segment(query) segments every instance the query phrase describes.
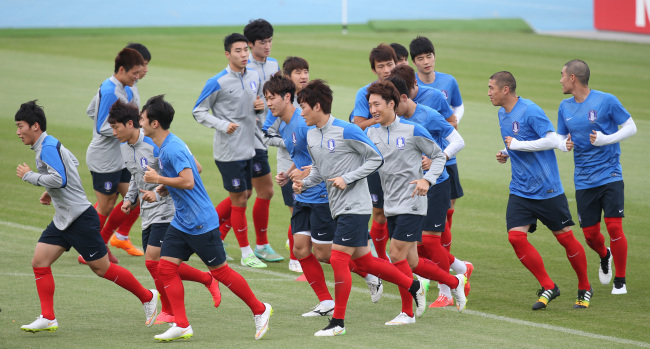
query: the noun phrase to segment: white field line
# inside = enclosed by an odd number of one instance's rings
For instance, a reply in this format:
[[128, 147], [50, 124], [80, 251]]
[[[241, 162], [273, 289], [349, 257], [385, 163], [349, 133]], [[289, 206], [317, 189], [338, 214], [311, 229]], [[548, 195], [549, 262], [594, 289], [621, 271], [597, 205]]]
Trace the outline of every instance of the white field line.
[[[645, 348], [650, 348], [650, 343], [631, 340], [608, 336], [546, 324], [538, 323], [486, 313], [470, 310], [464, 310], [465, 314], [526, 326], [579, 336], [594, 339], [612, 342], [617, 344], [630, 345]], [[250, 268], [241, 266], [233, 262], [230, 268], [237, 269], [273, 277], [274, 278], [246, 278], [251, 281], [280, 282], [294, 281], [299, 275], [298, 273], [290, 274], [268, 270]], [[34, 231], [43, 231], [36, 227], [9, 222], [0, 220], [0, 225], [15, 228]], [[93, 278], [97, 277], [91, 271], [87, 274], [83, 275], [61, 274], [56, 274], [56, 277]], [[33, 277], [33, 273], [0, 273], [0, 276], [10, 276]], [[369, 293], [368, 289], [356, 287], [352, 287], [352, 291], [359, 293]], [[381, 297], [392, 299], [400, 299], [400, 296], [391, 294], [384, 293]], [[150, 274], [146, 276], [135, 276], [139, 279], [145, 279], [150, 278]], [[333, 282], [327, 282], [329, 287], [334, 287]], [[453, 308], [448, 306], [447, 310], [452, 311], [457, 311]], [[192, 259], [199, 260], [198, 257], [193, 256]]]

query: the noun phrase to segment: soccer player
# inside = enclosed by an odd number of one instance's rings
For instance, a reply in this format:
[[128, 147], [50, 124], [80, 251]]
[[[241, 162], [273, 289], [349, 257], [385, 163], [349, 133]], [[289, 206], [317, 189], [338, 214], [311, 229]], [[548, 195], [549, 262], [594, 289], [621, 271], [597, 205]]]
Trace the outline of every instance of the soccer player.
[[[414, 272], [427, 278], [445, 283], [452, 288], [460, 311], [464, 310], [466, 302], [464, 292], [465, 276], [461, 274], [454, 277], [431, 261], [417, 256], [417, 244], [422, 238], [422, 227], [427, 211], [427, 192], [444, 170], [444, 164], [447, 158], [428, 132], [421, 125], [401, 120], [396, 115], [395, 108], [400, 105], [400, 94], [390, 81], [372, 83], [368, 88], [368, 98], [371, 114], [378, 119], [378, 124], [368, 127], [365, 132], [378, 148], [384, 158], [384, 165], [379, 168], [382, 186], [385, 190], [384, 209], [387, 217], [389, 234], [391, 238], [390, 252], [392, 263], [406, 275], [412, 278]], [[412, 297], [405, 289], [399, 288], [402, 301], [402, 312], [392, 320], [385, 325], [402, 325], [415, 323], [415, 315], [412, 308]], [[421, 162], [422, 154], [427, 154], [432, 161], [429, 171], [423, 176], [422, 166], [412, 166]]]
[[[270, 246], [268, 239], [268, 226], [270, 202], [273, 195], [273, 180], [268, 159], [268, 153], [262, 130], [267, 109], [265, 107], [264, 112], [258, 115], [257, 122], [255, 145], [255, 155], [253, 162], [252, 184], [257, 196], [253, 208], [253, 220], [256, 236], [256, 247], [253, 253], [260, 259], [267, 262], [278, 262], [285, 259]], [[279, 65], [277, 60], [269, 56], [272, 48], [273, 28], [269, 22], [263, 19], [258, 19], [249, 22], [245, 27], [243, 33], [247, 39], [250, 47], [250, 53], [247, 67], [256, 71], [260, 77], [262, 86], [274, 74], [280, 71]], [[265, 103], [261, 95], [260, 99]]]
[[397, 60], [396, 66], [397, 65], [409, 65], [408, 61], [409, 55], [409, 53], [407, 49], [402, 45], [398, 43], [391, 43], [390, 45], [394, 50], [396, 54]]
[[55, 138], [46, 133], [47, 122], [44, 111], [35, 101], [23, 103], [15, 115], [17, 134], [25, 145], [29, 145], [36, 154], [36, 173], [25, 163], [18, 165], [16, 174], [21, 179], [36, 186], [45, 187], [46, 191], [41, 196], [39, 200], [42, 205], [54, 204], [55, 212], [53, 220], [43, 232], [36, 246], [32, 263], [37, 290], [41, 305], [41, 315], [31, 324], [21, 326], [22, 330], [29, 332], [48, 331], [52, 332], [58, 330], [58, 322], [54, 313], [54, 294], [55, 286], [51, 266], [61, 255], [72, 247], [83, 256], [91, 270], [97, 275], [113, 282], [134, 294], [144, 306], [147, 327], [152, 325], [157, 313], [158, 291], [145, 289], [129, 271], [108, 261], [106, 246], [101, 239], [97, 213], [86, 197], [77, 168], [79, 163], [75, 156]]
[[[143, 177], [148, 166], [159, 172], [159, 148], [150, 138], [145, 136], [139, 124], [139, 114], [137, 106], [133, 103], [125, 103], [119, 100], [110, 109], [108, 120], [117, 139], [121, 141], [121, 152], [126, 167], [131, 174], [130, 186], [121, 208], [124, 213], [131, 214], [134, 207], [142, 207], [142, 244], [145, 250], [145, 264], [153, 278], [161, 299], [162, 308], [156, 320], [156, 325], [164, 322], [173, 323], [174, 319], [172, 310], [165, 292], [163, 283], [158, 274], [161, 246], [166, 232], [174, 215], [175, 209], [171, 197], [157, 195], [155, 191], [157, 185], [145, 183]], [[182, 280], [196, 281], [207, 287], [212, 296], [214, 305], [218, 307], [221, 301], [221, 296], [218, 285], [210, 273], [198, 270], [182, 262], [179, 268], [179, 274]], [[200, 166], [197, 162], [197, 168], [200, 173]]]
[[360, 269], [408, 290], [415, 300], [418, 314], [422, 314], [425, 309], [424, 290], [420, 282], [408, 277], [387, 261], [371, 256], [367, 240], [367, 227], [372, 205], [365, 177], [379, 168], [383, 162], [380, 152], [358, 126], [336, 119], [331, 115], [332, 91], [323, 80], [313, 80], [298, 94], [298, 100], [302, 108], [302, 115], [308, 126], [317, 126], [307, 131], [307, 140], [313, 164], [309, 174], [304, 180], [295, 180], [293, 187], [297, 194], [326, 180], [330, 209], [336, 225], [330, 261], [334, 272], [335, 284], [335, 305], [332, 320], [325, 328], [315, 333], [315, 336], [336, 336], [345, 334], [344, 318], [351, 287], [351, 278], [349, 263], [351, 258]]
[[256, 71], [247, 68], [249, 49], [247, 38], [241, 34], [233, 33], [224, 38], [225, 55], [229, 63], [225, 69], [207, 81], [196, 103], [192, 113], [196, 121], [207, 127], [215, 129], [213, 151], [215, 162], [222, 176], [224, 187], [230, 195], [215, 207], [223, 224], [229, 218], [242, 253], [241, 265], [257, 268], [265, 268], [266, 264], [259, 260], [251, 248], [248, 240], [246, 211], [247, 201], [252, 191], [253, 159], [257, 153], [254, 146], [256, 139], [255, 133], [258, 132], [257, 119], [264, 110], [264, 103], [261, 99], [261, 81]]
[[[372, 218], [372, 224], [369, 233], [374, 245], [378, 257], [388, 261], [388, 257], [386, 254], [386, 247], [388, 240], [388, 233], [386, 223], [386, 218], [383, 212], [383, 191], [378, 173], [375, 172], [368, 176], [367, 181], [372, 200], [373, 209]], [[397, 63], [397, 57], [392, 47], [385, 44], [381, 44], [371, 50], [369, 57], [371, 69], [377, 77], [377, 81], [381, 81], [387, 78]], [[369, 111], [368, 101], [366, 97], [369, 84], [358, 90], [355, 99], [355, 106], [351, 116], [350, 121], [355, 123], [364, 131], [367, 127], [377, 123], [376, 119], [372, 117]]]
[[[130, 179], [130, 175], [124, 166], [119, 147], [120, 142], [113, 136], [111, 128], [107, 121], [109, 111], [114, 102], [120, 99], [125, 102], [132, 102], [133, 94], [125, 89], [134, 85], [139, 78], [145, 64], [142, 55], [133, 49], [126, 48], [119, 52], [115, 59], [114, 75], [103, 82], [87, 109], [87, 114], [93, 121], [93, 138], [87, 149], [86, 158], [87, 165], [93, 178], [93, 185], [97, 199], [97, 210], [100, 222], [100, 230], [102, 230], [109, 215], [113, 214], [122, 219], [115, 219], [113, 224], [116, 228], [121, 225], [126, 216], [121, 211], [121, 204], [116, 205], [118, 191], [123, 197], [126, 193]], [[143, 252], [128, 249], [127, 252], [142, 256]], [[104, 238], [107, 243], [110, 235], [105, 233]], [[79, 262], [83, 263], [83, 258], [79, 258]], [[129, 247], [126, 243], [123, 247]], [[111, 254], [109, 249], [109, 259]], [[116, 258], [113, 262], [117, 262]]]
[[[627, 294], [625, 275], [627, 254], [627, 242], [622, 226], [622, 219], [624, 215], [624, 185], [620, 160], [620, 142], [636, 133], [636, 126], [630, 115], [614, 95], [590, 89], [588, 85], [590, 74], [589, 66], [582, 60], [571, 60], [563, 67], [560, 80], [564, 94], [570, 94], [574, 97], [562, 100], [558, 113], [558, 132], [561, 138], [560, 147], [563, 151], [574, 150], [576, 200], [580, 223], [588, 246], [598, 253], [600, 258], [599, 279], [602, 284], [607, 285], [612, 280], [611, 262], [613, 257], [616, 272], [612, 294]], [[610, 236], [610, 248], [606, 247], [603, 236], [600, 232], [601, 211], [603, 212], [607, 230]]]
[[143, 109], [140, 119], [140, 124], [145, 133], [160, 148], [159, 159], [160, 174], [148, 165], [143, 178], [145, 183], [162, 184], [161, 191], [166, 190], [172, 198], [176, 209], [174, 217], [165, 235], [160, 254], [158, 273], [165, 286], [165, 290], [174, 314], [174, 324], [165, 332], [154, 337], [156, 340], [165, 341], [191, 337], [193, 332], [186, 315], [184, 303], [184, 288], [178, 273], [179, 265], [195, 252], [207, 266], [214, 278], [225, 285], [247, 304], [253, 313], [256, 330], [255, 339], [261, 339], [267, 331], [272, 309], [270, 304], [260, 302], [255, 296], [244, 278], [228, 266], [225, 260], [225, 251], [219, 235], [219, 218], [203, 185], [193, 156], [184, 142], [168, 130], [175, 114], [173, 107], [160, 96], [151, 97]]
[[562, 184], [560, 180], [558, 167], [553, 149], [558, 146], [558, 138], [553, 126], [540, 107], [529, 100], [517, 96], [515, 78], [510, 72], [502, 71], [491, 75], [488, 85], [488, 95], [493, 105], [501, 107], [498, 112], [500, 128], [506, 148], [496, 154], [497, 161], [503, 164], [511, 157], [512, 178], [506, 216], [508, 239], [521, 263], [533, 274], [542, 287], [538, 292], [539, 299], [533, 305], [532, 310], [546, 309], [548, 303], [560, 295], [560, 289], [547, 274], [542, 258], [533, 245], [528, 241], [527, 234], [536, 231], [538, 219], [551, 230], [558, 241], [566, 250], [566, 254], [578, 278], [578, 294], [574, 308], [588, 308], [593, 291], [588, 279], [586, 268], [587, 264], [583, 246], [575, 239], [571, 227], [573, 223]]
[[[450, 265], [457, 274], [464, 274], [467, 281], [464, 285], [466, 297], [469, 293], [471, 287], [469, 281], [473, 268], [470, 263], [464, 262], [457, 259], [446, 250], [442, 244], [441, 239], [445, 229], [446, 213], [450, 203], [449, 199], [451, 190], [449, 176], [445, 168], [437, 179], [436, 185], [427, 193], [428, 202], [426, 215], [422, 226], [423, 230], [419, 254], [434, 261], [441, 269], [449, 271]], [[388, 79], [394, 86], [400, 95], [400, 102], [394, 111], [404, 119], [418, 124], [425, 128], [436, 142], [445, 148], [443, 152], [447, 160], [455, 156], [464, 146], [464, 141], [458, 132], [444, 118], [440, 113], [424, 105], [416, 103], [410, 98], [406, 82], [397, 75], [391, 75]], [[429, 307], [435, 308], [453, 305], [452, 291], [447, 285], [439, 283], [440, 290], [437, 299]], [[431, 159], [422, 156], [422, 165], [425, 170], [430, 168]]]

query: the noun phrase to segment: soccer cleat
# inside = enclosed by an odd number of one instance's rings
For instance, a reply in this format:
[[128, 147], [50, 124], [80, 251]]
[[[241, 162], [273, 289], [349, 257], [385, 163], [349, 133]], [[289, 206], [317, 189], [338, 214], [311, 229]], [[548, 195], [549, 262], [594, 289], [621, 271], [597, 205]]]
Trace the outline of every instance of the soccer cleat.
[[439, 294], [438, 298], [433, 303], [429, 305], [429, 308], [440, 308], [454, 305], [454, 301], [450, 298], [443, 294]]
[[267, 262], [278, 262], [284, 260], [284, 257], [283, 257], [275, 252], [272, 247], [268, 244], [266, 244], [263, 248], [259, 249], [255, 249], [254, 253], [258, 258]]
[[143, 303], [143, 307], [145, 311], [146, 320], [145, 323], [148, 327], [154, 325], [155, 321], [158, 310], [157, 311], [157, 307], [159, 296], [159, 292], [155, 289], [149, 289], [152, 294], [152, 298], [150, 301]]
[[318, 331], [313, 336], [320, 337], [339, 336], [347, 334], [344, 326], [338, 324], [339, 321], [335, 321], [334, 319], [331, 320], [329, 320], [329, 325], [323, 329]]
[[38, 316], [34, 322], [30, 323], [31, 324], [21, 326], [21, 330], [34, 333], [44, 331], [55, 332], [58, 328], [58, 323], [56, 319], [50, 320], [45, 318], [41, 315]]
[[79, 255], [77, 259], [78, 259], [78, 263], [81, 264], [82, 264], [86, 265], [87, 263], [84, 258], [80, 255]]
[[265, 335], [268, 330], [269, 324], [269, 319], [273, 312], [271, 305], [267, 303], [263, 303], [265, 306], [265, 310], [262, 314], [258, 315], [254, 315], [254, 318], [256, 329], [255, 339], [257, 340], [261, 339]]
[[612, 271], [611, 266], [612, 260], [612, 256], [610, 248], [607, 248], [607, 253], [606, 257], [600, 258], [599, 275], [599, 279], [602, 285], [607, 285], [611, 282], [612, 276]]
[[324, 304], [320, 303], [310, 311], [301, 315], [304, 317], [311, 317], [326, 316], [330, 316], [333, 314], [334, 306], [333, 304], [331, 308], [323, 306], [323, 305]]
[[125, 240], [121, 240], [116, 237], [116, 235], [112, 235], [109, 241], [110, 245], [124, 250], [130, 255], [135, 256], [143, 256], [144, 252], [140, 249], [136, 247], [131, 243], [130, 238], [128, 238]]
[[289, 239], [287, 239], [285, 245], [285, 249], [289, 251], [290, 249], [290, 243]]
[[175, 322], [175, 320], [174, 316], [163, 311], [161, 311], [156, 318], [155, 322], [153, 323], [157, 325], [165, 323], [170, 323], [170, 324]]
[[253, 268], [265, 268], [268, 266], [267, 265], [258, 259], [255, 254], [251, 254], [247, 257], [241, 259], [241, 265], [243, 266], [247, 266]]
[[303, 271], [300, 262], [297, 260], [290, 259], [289, 264], [289, 270], [293, 272], [302, 273], [303, 273]]
[[213, 301], [215, 307], [219, 307], [219, 306], [221, 302], [221, 293], [219, 287], [219, 282], [215, 279], [213, 278], [212, 274], [208, 273], [212, 279], [212, 283], [207, 288], [209, 291], [212, 297]]
[[574, 305], [574, 309], [588, 308], [590, 303], [590, 300], [593, 295], [593, 289], [591, 286], [589, 290], [579, 290], [578, 293], [577, 299]]
[[466, 306], [466, 295], [465, 291], [467, 288], [465, 287], [468, 282], [466, 277], [463, 273], [459, 275], [455, 275], [459, 282], [458, 286], [450, 291], [451, 292], [456, 301], [456, 307], [459, 312], [463, 312]]
[[426, 303], [426, 292], [425, 292], [423, 284], [416, 280], [416, 281], [413, 282], [417, 282], [419, 287], [418, 288], [415, 293], [416, 294], [412, 294], [415, 301], [416, 307], [415, 317], [419, 318], [423, 315], [427, 308]]
[[618, 295], [623, 294], [627, 294], [625, 277], [619, 278], [621, 277], [615, 277], [614, 280], [614, 285], [611, 294]]
[[466, 298], [469, 294], [471, 290], [470, 281], [470, 277], [474, 269], [473, 264], [470, 262], [465, 262], [466, 268], [467, 270], [464, 275], [466, 278], [466, 282], [464, 288], [464, 292]]
[[418, 275], [414, 274], [423, 286], [425, 291], [425, 294], [428, 293], [430, 286], [430, 280]]
[[556, 284], [553, 289], [547, 289], [541, 288], [543, 289], [538, 290], [537, 294], [539, 298], [536, 303], [533, 304], [532, 310], [546, 309], [548, 303], [560, 295], [560, 290]]
[[381, 280], [381, 279], [375, 277], [374, 280], [369, 280], [371, 281], [366, 280], [366, 282], [370, 291], [371, 299], [373, 303], [377, 303], [380, 300], [383, 293], [383, 284]]
[[193, 331], [191, 325], [185, 328], [181, 328], [174, 323], [172, 323], [169, 329], [163, 333], [159, 335], [155, 335], [153, 339], [163, 342], [167, 342], [179, 339], [183, 339], [186, 340], [193, 336]]
[[393, 319], [385, 323], [385, 325], [393, 326], [396, 325], [403, 325], [412, 324], [416, 322], [416, 320], [414, 316], [412, 317], [403, 312], [400, 313], [400, 314]]

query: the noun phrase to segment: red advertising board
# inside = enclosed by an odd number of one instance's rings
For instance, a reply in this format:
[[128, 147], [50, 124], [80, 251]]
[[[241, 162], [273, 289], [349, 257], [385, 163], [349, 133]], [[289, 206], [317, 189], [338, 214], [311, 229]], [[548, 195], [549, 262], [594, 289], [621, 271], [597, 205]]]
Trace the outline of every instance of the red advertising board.
[[594, 27], [598, 30], [618, 31], [645, 34], [650, 34], [650, 0], [594, 0]]

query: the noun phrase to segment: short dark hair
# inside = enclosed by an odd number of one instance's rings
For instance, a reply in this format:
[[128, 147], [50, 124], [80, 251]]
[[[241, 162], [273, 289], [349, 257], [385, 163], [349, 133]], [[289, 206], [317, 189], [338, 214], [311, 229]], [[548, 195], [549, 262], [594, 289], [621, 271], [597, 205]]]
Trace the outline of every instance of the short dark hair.
[[115, 124], [120, 123], [126, 125], [128, 121], [132, 121], [135, 128], [140, 128], [139, 120], [139, 116], [140, 116], [138, 108], [134, 103], [126, 103], [119, 99], [111, 106], [108, 117], [108, 124]]
[[405, 81], [400, 76], [396, 75], [392, 75], [388, 77], [387, 81], [391, 82], [396, 89], [400, 95], [405, 95], [409, 98], [409, 90]]
[[408, 50], [402, 45], [398, 43], [391, 43], [390, 45], [394, 50], [399, 61], [400, 60], [408, 60], [409, 54]]
[[331, 114], [331, 107], [333, 99], [333, 93], [331, 89], [324, 80], [316, 79], [309, 82], [298, 94], [298, 103], [307, 103], [312, 109], [318, 102], [322, 110], [325, 114]]
[[250, 43], [255, 44], [255, 41], [267, 39], [273, 37], [274, 31], [273, 27], [267, 20], [261, 19], [251, 20], [244, 28], [243, 33], [244, 35]]
[[376, 47], [371, 50], [369, 57], [370, 64], [372, 69], [375, 70], [375, 62], [394, 61], [392, 62], [397, 63], [397, 57], [392, 47], [386, 44], [382, 43]]
[[587, 86], [589, 81], [590, 75], [590, 69], [585, 61], [577, 59], [575, 59], [570, 61], [565, 64], [566, 69], [566, 73], [575, 75], [577, 79], [582, 85]]
[[145, 63], [142, 55], [136, 50], [129, 48], [124, 48], [119, 52], [115, 58], [115, 66], [114, 73], [118, 72], [120, 67], [124, 67], [125, 71], [130, 71], [133, 67], [138, 65], [143, 66]]
[[15, 115], [15, 122], [23, 121], [27, 123], [30, 127], [37, 123], [42, 131], [46, 131], [47, 123], [43, 107], [38, 105], [37, 100], [33, 100], [22, 104], [19, 109]]
[[395, 104], [394, 108], [398, 107], [400, 99], [400, 94], [392, 82], [388, 81], [378, 81], [371, 84], [367, 89], [366, 99], [369, 100], [371, 94], [375, 94], [379, 95], [388, 103], [392, 100]]
[[426, 37], [422, 36], [418, 36], [410, 42], [409, 48], [412, 61], [414, 61], [417, 56], [421, 54], [425, 54], [432, 53], [435, 57], [435, 50], [434, 46], [430, 40]]
[[157, 120], [161, 126], [162, 130], [168, 130], [174, 117], [175, 111], [171, 104], [164, 100], [164, 95], [156, 95], [158, 96], [151, 97], [143, 107], [142, 112], [146, 111], [149, 122]]
[[404, 65], [397, 65], [391, 72], [391, 76], [398, 76], [404, 80], [409, 91], [413, 89], [417, 83], [416, 81], [415, 72], [413, 68], [407, 65], [403, 64]]
[[270, 77], [270, 79], [264, 84], [263, 88], [263, 92], [265, 96], [267, 92], [271, 94], [276, 94], [283, 98], [288, 92], [290, 95], [290, 102], [293, 103], [296, 88], [294, 83], [288, 76], [284, 76], [279, 72]]
[[305, 69], [309, 70], [309, 66], [308, 62], [304, 59], [300, 57], [293, 56], [289, 56], [284, 61], [282, 66], [282, 70], [284, 75], [290, 76], [293, 71], [297, 69]]
[[501, 88], [505, 86], [508, 86], [511, 92], [515, 92], [516, 90], [516, 81], [514, 77], [510, 72], [506, 71], [501, 71], [494, 74], [490, 77], [490, 80], [494, 80], [496, 84], [499, 88]]
[[145, 61], [150, 62], [151, 60], [151, 54], [150, 52], [145, 45], [138, 43], [134, 43], [132, 42], [127, 44], [126, 48], [134, 49], [140, 53]]
[[225, 51], [230, 52], [231, 49], [233, 44], [237, 42], [244, 42], [248, 45], [248, 39], [243, 35], [239, 33], [234, 33], [227, 35], [224, 39], [224, 47]]

